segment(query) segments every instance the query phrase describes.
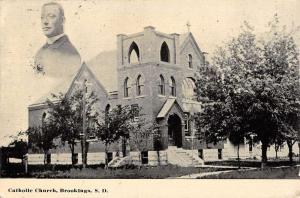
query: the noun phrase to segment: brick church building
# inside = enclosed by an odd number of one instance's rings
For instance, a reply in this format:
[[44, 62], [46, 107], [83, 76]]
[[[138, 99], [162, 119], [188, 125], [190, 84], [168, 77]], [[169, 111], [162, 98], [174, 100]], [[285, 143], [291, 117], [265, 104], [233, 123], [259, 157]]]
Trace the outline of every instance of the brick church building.
[[[196, 101], [194, 92], [196, 71], [204, 64], [205, 57], [191, 33], [179, 34], [168, 34], [157, 31], [152, 26], [148, 26], [141, 32], [128, 35], [121, 34], [117, 35], [117, 51], [104, 52], [80, 68], [77, 74], [52, 90], [48, 94], [62, 92], [71, 95], [78, 86], [78, 82], [87, 80], [90, 85], [87, 90], [97, 94], [99, 101], [97, 108], [101, 112], [120, 105], [126, 105], [142, 108], [142, 112], [147, 120], [158, 123], [162, 147], [159, 153], [161, 164], [173, 163], [181, 165], [202, 164], [202, 158], [221, 159], [223, 154], [224, 144], [222, 143], [216, 145], [203, 143], [195, 131], [193, 121], [189, 118], [196, 112], [201, 111], [201, 103]], [[46, 97], [29, 106], [29, 126], [39, 126], [48, 111], [45, 102]], [[104, 162], [104, 145], [98, 140], [89, 140], [88, 164], [98, 164]], [[67, 146], [64, 146], [51, 150], [51, 163], [71, 163], [71, 153]], [[154, 141], [149, 139], [149, 143], [142, 151], [142, 164], [156, 165], [158, 162], [158, 155], [154, 148]], [[132, 161], [136, 162], [139, 154], [129, 140], [126, 149]], [[115, 158], [122, 149], [122, 144], [112, 144], [109, 149], [111, 159]], [[30, 152], [29, 162], [37, 163], [44, 157], [39, 153]], [[75, 150], [81, 164], [81, 148], [79, 143]], [[109, 68], [109, 73], [107, 76], [107, 68]]]

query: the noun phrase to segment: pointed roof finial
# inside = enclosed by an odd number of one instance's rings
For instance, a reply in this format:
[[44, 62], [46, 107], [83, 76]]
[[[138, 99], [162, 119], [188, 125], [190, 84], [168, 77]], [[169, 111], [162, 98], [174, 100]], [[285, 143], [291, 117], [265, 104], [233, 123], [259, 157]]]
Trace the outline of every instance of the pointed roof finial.
[[191, 25], [189, 21], [188, 20], [186, 24], [188, 32], [190, 32], [190, 29]]

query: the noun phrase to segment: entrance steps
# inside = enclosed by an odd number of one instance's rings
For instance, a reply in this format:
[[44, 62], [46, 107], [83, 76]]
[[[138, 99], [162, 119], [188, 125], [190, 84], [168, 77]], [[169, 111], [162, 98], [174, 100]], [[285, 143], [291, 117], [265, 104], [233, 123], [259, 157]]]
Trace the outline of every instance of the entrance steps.
[[130, 164], [131, 164], [131, 160], [130, 156], [125, 156], [127, 157], [116, 157], [108, 163], [108, 167], [115, 168]]
[[187, 150], [180, 148], [175, 147], [177, 146], [169, 146], [167, 150], [168, 162], [168, 163], [184, 167], [199, 167], [203, 165], [204, 163], [204, 161], [200, 158], [198, 156], [198, 151], [196, 150]]

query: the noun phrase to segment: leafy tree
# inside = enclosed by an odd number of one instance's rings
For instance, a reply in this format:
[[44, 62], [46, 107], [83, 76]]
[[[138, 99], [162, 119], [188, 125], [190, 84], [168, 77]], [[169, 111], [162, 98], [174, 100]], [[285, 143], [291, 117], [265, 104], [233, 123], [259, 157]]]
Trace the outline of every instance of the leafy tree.
[[130, 132], [133, 128], [133, 126], [131, 122], [134, 117], [134, 114], [130, 107], [131, 106], [118, 106], [106, 112], [105, 111], [104, 117], [101, 118], [96, 121], [97, 126], [96, 129], [95, 133], [98, 138], [104, 143], [105, 147], [105, 166], [108, 167], [108, 150], [110, 145], [115, 142], [121, 138], [129, 138], [129, 134]]
[[24, 141], [23, 138], [25, 134], [26, 136], [26, 131], [20, 131], [16, 134], [18, 135], [11, 135], [8, 137], [12, 139], [10, 143], [9, 142], [8, 146], [13, 146], [15, 149], [16, 153], [20, 155], [24, 155], [27, 154], [28, 150], [28, 142]]
[[[49, 108], [48, 115], [49, 113], [49, 121], [53, 126], [55, 132], [60, 135], [61, 141], [63, 144], [67, 142], [70, 148], [72, 155], [72, 164], [76, 163], [75, 162], [75, 147], [78, 142], [81, 138], [83, 130], [83, 122], [87, 123], [87, 136], [92, 135], [94, 132], [96, 119], [98, 115], [97, 111], [95, 109], [95, 105], [98, 100], [93, 91], [86, 97], [84, 97], [84, 93], [80, 90], [76, 90], [69, 98], [62, 94], [56, 95], [53, 94], [53, 97], [57, 99], [55, 103], [49, 100], [47, 101]], [[86, 117], [85, 121], [83, 119], [83, 113], [85, 113]], [[84, 111], [84, 101], [85, 99], [85, 112]], [[87, 154], [82, 152], [82, 154], [86, 156]], [[83, 161], [83, 164], [86, 164], [86, 162]], [[88, 143], [86, 145], [88, 148]]]
[[53, 125], [47, 122], [46, 122], [42, 124], [42, 126], [35, 127], [31, 127], [25, 132], [28, 136], [29, 143], [28, 147], [34, 150], [43, 150], [44, 154], [44, 164], [48, 164], [49, 162], [47, 159], [50, 149], [56, 148], [58, 146], [54, 140], [59, 136], [59, 135], [55, 129], [54, 131]]
[[293, 137], [295, 129], [294, 125], [299, 122], [299, 106], [294, 105], [299, 103], [299, 68], [298, 53], [291, 34], [286, 34], [277, 30], [278, 20], [275, 15], [275, 20], [269, 24], [271, 30], [265, 35], [269, 36], [258, 41], [252, 27], [250, 27], [246, 22], [240, 34], [218, 49], [214, 55], [212, 66], [206, 67], [216, 69], [213, 73], [213, 77], [201, 79], [204, 75], [200, 73], [199, 78], [196, 83], [198, 95], [198, 99], [206, 98], [210, 103], [204, 106], [204, 110], [198, 116], [198, 122], [199, 128], [207, 131], [208, 136], [216, 141], [230, 136], [236, 138], [237, 143], [250, 133], [256, 134], [257, 138], [262, 144], [262, 165], [267, 162], [267, 149], [269, 145], [274, 143], [280, 137]]
[[276, 120], [278, 136], [283, 138], [286, 141], [289, 148], [289, 156], [291, 163], [293, 153], [292, 148], [294, 144], [299, 138], [298, 134], [300, 130], [300, 104], [299, 67], [299, 52], [293, 37], [295, 33], [299, 31], [300, 27], [292, 28], [291, 30], [287, 30], [285, 26], [281, 27], [277, 16], [275, 14], [274, 20], [269, 23], [269, 31], [266, 38], [262, 42], [264, 58], [264, 64], [266, 68], [268, 76], [271, 80], [273, 88], [271, 91], [272, 96], [274, 99], [274, 116]]
[[[144, 118], [141, 116], [140, 116], [137, 121], [133, 122], [132, 123], [133, 126], [131, 131], [130, 132], [130, 137], [131, 143], [132, 141], [134, 145], [139, 154], [139, 161], [142, 162], [141, 153], [141, 152], [143, 149], [147, 149], [148, 145], [151, 142], [148, 140], [153, 140], [153, 142], [154, 146], [158, 146], [157, 138], [158, 132], [158, 127], [155, 121], [153, 124], [153, 121], [148, 121]], [[159, 149], [158, 147], [157, 150]]]

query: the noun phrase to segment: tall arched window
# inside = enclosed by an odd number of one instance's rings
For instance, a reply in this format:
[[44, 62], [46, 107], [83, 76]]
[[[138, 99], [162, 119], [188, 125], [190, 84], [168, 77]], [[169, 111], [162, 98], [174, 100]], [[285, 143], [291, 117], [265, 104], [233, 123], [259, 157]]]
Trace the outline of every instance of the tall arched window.
[[170, 79], [170, 83], [171, 93], [169, 93], [173, 96], [176, 96], [176, 85], [175, 80], [172, 76]]
[[140, 74], [137, 78], [136, 84], [137, 90], [137, 95], [139, 96], [143, 94], [144, 94], [144, 80], [142, 76]]
[[141, 60], [140, 59], [139, 49], [136, 43], [134, 42], [132, 42], [132, 44], [130, 46], [128, 54], [128, 59], [129, 63], [137, 63]]
[[160, 74], [160, 78], [159, 81], [160, 79], [159, 84], [159, 94], [161, 95], [165, 95], [165, 81], [163, 76], [161, 75]]
[[168, 46], [165, 41], [164, 43], [163, 41], [162, 47], [161, 45], [160, 55], [161, 61], [166, 62], [170, 62], [170, 54]]
[[129, 78], [127, 77], [124, 82], [124, 97], [129, 97], [130, 87]]
[[192, 100], [196, 100], [196, 95], [195, 88], [196, 90], [195, 80], [193, 78], [187, 77], [189, 78], [185, 78], [182, 82], [182, 93], [184, 98], [187, 99]]
[[192, 68], [193, 67], [192, 56], [191, 54], [188, 54], [188, 62], [189, 68]]

